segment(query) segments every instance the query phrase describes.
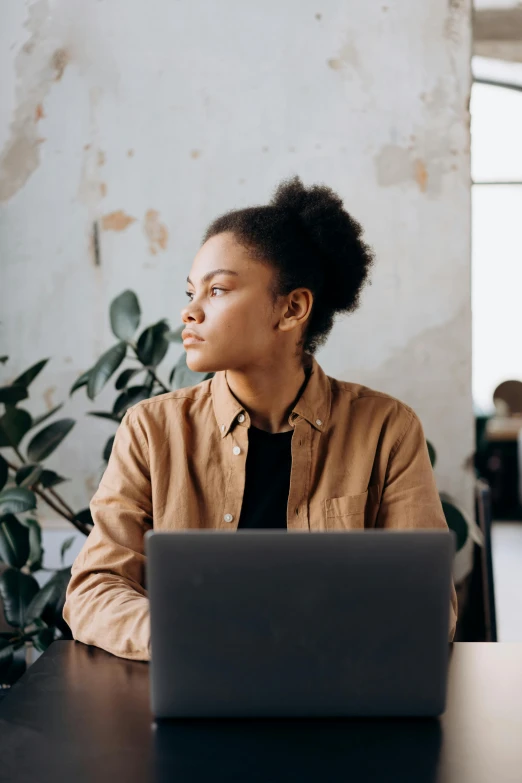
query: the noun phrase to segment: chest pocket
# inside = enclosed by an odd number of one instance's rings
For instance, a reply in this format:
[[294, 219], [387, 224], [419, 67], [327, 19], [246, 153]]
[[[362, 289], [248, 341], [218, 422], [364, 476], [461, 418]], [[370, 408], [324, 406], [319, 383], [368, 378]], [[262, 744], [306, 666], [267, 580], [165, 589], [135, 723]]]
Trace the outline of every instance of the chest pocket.
[[373, 485], [362, 493], [324, 499], [324, 518], [326, 530], [342, 530], [370, 528], [374, 526], [379, 506], [379, 485]]

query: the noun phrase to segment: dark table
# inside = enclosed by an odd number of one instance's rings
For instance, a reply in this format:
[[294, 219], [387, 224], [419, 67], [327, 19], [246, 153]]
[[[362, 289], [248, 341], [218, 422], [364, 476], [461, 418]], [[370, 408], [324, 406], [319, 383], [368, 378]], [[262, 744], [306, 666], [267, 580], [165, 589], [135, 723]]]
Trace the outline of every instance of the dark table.
[[149, 664], [119, 659], [97, 648], [72, 641], [55, 642], [25, 673], [0, 704], [0, 781], [12, 783], [56, 783], [62, 781], [109, 783], [227, 781], [258, 782], [385, 781], [389, 783], [424, 783], [428, 781], [463, 783], [522, 782], [522, 644], [456, 643], [451, 646], [447, 711], [440, 719], [375, 719], [177, 720], [154, 723], [149, 708]]

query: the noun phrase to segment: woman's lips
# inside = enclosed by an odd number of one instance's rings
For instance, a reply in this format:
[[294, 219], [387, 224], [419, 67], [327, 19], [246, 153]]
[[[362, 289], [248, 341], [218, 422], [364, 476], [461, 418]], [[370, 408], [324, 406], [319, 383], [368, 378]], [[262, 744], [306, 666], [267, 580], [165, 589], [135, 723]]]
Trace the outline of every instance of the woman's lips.
[[203, 342], [203, 339], [191, 332], [187, 330], [188, 331], [182, 332], [183, 345], [190, 345], [197, 344]]

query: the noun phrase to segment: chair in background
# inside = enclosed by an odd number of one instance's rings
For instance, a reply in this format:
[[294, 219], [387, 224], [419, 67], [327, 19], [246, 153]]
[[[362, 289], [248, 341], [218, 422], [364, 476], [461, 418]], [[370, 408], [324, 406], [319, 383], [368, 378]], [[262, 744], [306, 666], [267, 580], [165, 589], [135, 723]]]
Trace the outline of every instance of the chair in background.
[[473, 545], [473, 561], [472, 570], [466, 578], [465, 583], [457, 587], [457, 595], [459, 602], [459, 617], [454, 641], [473, 642], [498, 642], [497, 636], [494, 581], [491, 544], [491, 490], [487, 482], [479, 478], [475, 484], [475, 510], [476, 522], [481, 534], [481, 546], [475, 541]]
[[499, 384], [496, 388], [493, 394], [493, 402], [497, 411], [500, 416], [522, 416], [522, 381], [516, 380], [506, 380]]
[[494, 581], [491, 535], [492, 514], [491, 509], [491, 490], [487, 482], [482, 479], [477, 479], [475, 486], [476, 514], [477, 522], [483, 534], [484, 540], [484, 546], [475, 550], [477, 561], [477, 571], [481, 577], [477, 581], [480, 587], [477, 591], [477, 601], [480, 601], [481, 607], [482, 622], [484, 629], [484, 641], [497, 642], [497, 632]]

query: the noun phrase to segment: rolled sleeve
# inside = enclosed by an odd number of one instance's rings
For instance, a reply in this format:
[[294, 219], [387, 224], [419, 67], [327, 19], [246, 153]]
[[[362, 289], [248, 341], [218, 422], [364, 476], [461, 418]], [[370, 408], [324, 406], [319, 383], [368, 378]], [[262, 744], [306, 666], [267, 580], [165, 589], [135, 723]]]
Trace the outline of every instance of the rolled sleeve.
[[[410, 410], [406, 410], [408, 417], [403, 430], [392, 450], [390, 456], [386, 479], [375, 527], [390, 528], [431, 528], [448, 529], [439, 495], [422, 425], [417, 415]], [[450, 601], [449, 642], [453, 641], [456, 628], [458, 606], [453, 577], [451, 580]]]
[[150, 661], [150, 624], [149, 603], [145, 586], [144, 533], [153, 526], [151, 485], [146, 437], [133, 410], [128, 409], [118, 428], [107, 467], [97, 490], [90, 503], [94, 525], [73, 564], [62, 615], [76, 640], [99, 647], [117, 656], [137, 660]]

